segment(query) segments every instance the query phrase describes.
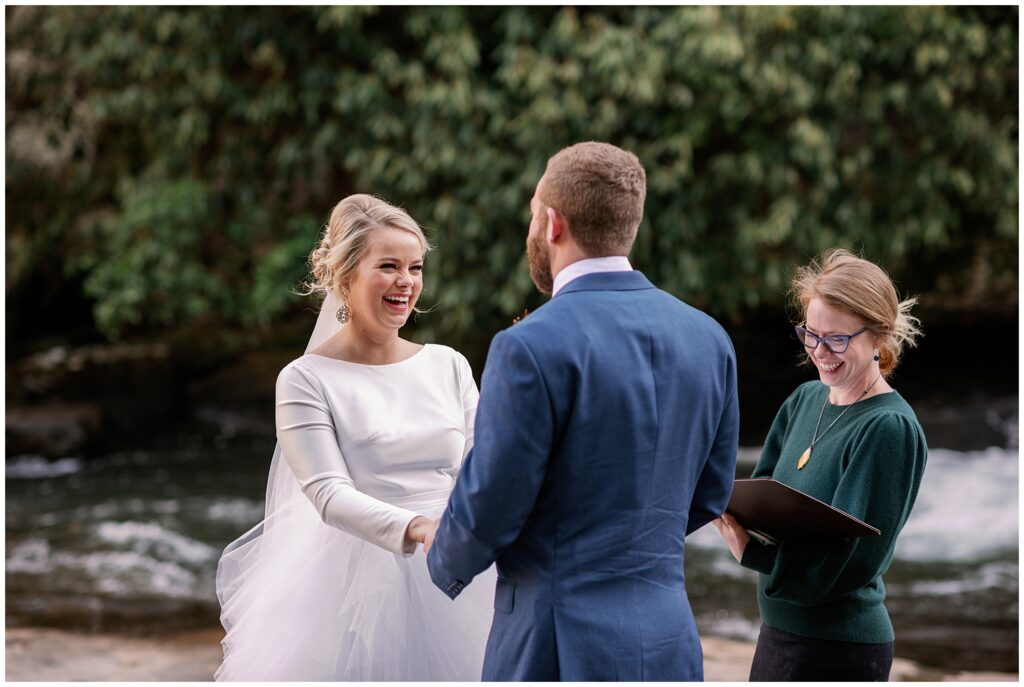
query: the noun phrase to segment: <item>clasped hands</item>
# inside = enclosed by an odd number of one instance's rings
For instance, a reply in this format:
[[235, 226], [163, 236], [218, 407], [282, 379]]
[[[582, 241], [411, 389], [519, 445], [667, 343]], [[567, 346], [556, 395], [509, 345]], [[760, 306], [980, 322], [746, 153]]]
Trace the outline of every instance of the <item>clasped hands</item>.
[[[736, 560], [740, 561], [750, 537], [746, 530], [730, 515], [724, 514], [719, 518], [713, 521]], [[419, 543], [423, 545], [424, 553], [428, 553], [432, 545], [439, 523], [424, 516], [416, 516], [409, 524], [406, 531], [406, 541]]]
[[416, 516], [409, 524], [407, 528], [405, 537], [407, 542], [416, 542], [423, 544], [424, 554], [428, 553], [432, 545], [438, 526], [438, 521], [430, 519], [424, 516]]
[[[751, 535], [730, 515], [723, 513], [721, 517], [713, 521], [736, 561], [743, 559], [743, 551], [751, 540]], [[430, 553], [430, 548], [434, 543], [434, 536], [437, 532], [438, 521], [418, 514], [410, 523], [406, 531], [406, 541], [422, 544], [424, 554]]]

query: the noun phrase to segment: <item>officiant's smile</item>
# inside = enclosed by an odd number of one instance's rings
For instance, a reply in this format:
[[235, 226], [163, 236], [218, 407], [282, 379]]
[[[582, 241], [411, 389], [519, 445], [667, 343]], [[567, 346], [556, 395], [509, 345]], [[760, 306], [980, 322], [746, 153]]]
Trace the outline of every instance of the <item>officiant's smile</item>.
[[807, 351], [808, 356], [818, 370], [821, 382], [831, 388], [830, 399], [833, 404], [847, 405], [865, 397], [864, 389], [870, 386], [879, 376], [877, 353], [877, 337], [862, 321], [850, 314], [828, 305], [821, 298], [814, 298], [808, 303], [806, 325], [797, 327], [797, 334]]

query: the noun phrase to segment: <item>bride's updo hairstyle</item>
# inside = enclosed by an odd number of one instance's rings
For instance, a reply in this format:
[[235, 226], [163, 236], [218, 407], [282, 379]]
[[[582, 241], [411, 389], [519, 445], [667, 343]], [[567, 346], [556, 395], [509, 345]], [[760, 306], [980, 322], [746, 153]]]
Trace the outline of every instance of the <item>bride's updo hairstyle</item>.
[[406, 211], [390, 204], [380, 198], [366, 194], [354, 194], [343, 199], [333, 208], [320, 243], [309, 256], [312, 278], [306, 282], [304, 294], [320, 293], [325, 294], [333, 292], [340, 302], [345, 301], [341, 283], [353, 273], [366, 252], [372, 232], [382, 229], [392, 229], [406, 231], [416, 236], [421, 245], [425, 255], [431, 248], [421, 228]]
[[855, 317], [879, 337], [879, 368], [883, 376], [888, 378], [897, 365], [905, 346], [914, 347], [920, 334], [919, 320], [909, 312], [917, 302], [916, 297], [900, 301], [892, 280], [882, 268], [843, 249], [830, 249], [808, 265], [798, 268], [791, 284], [791, 295], [801, 323], [805, 321], [808, 304], [815, 298], [820, 298], [825, 304]]

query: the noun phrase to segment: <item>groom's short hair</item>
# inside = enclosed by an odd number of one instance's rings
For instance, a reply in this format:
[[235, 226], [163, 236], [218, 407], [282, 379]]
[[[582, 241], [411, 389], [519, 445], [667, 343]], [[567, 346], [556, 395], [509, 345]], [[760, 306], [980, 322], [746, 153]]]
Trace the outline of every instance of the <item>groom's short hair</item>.
[[635, 154], [607, 143], [597, 142], [582, 142], [563, 149], [550, 158], [538, 196], [542, 204], [556, 209], [567, 218], [575, 241], [586, 252], [593, 257], [629, 254], [642, 218], [646, 187], [646, 176], [644, 168]]

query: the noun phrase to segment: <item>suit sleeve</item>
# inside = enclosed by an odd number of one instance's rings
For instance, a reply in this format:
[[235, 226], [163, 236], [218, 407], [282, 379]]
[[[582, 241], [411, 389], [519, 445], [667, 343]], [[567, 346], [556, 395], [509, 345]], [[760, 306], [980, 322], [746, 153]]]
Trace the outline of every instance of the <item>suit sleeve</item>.
[[332, 414], [315, 378], [309, 373], [295, 366], [288, 366], [278, 377], [276, 392], [276, 428], [283, 455], [299, 482], [302, 492], [318, 511], [322, 520], [327, 524], [394, 553], [409, 556], [415, 551], [415, 543], [405, 543], [405, 531], [416, 513], [378, 500], [355, 489], [344, 458], [340, 450]]
[[534, 506], [546, 474], [554, 435], [553, 411], [544, 377], [531, 351], [510, 329], [498, 334], [492, 342], [482, 381], [473, 448], [468, 454], [443, 516], [427, 561], [433, 582], [454, 599], [465, 585], [494, 562], [502, 550], [516, 540]]
[[687, 535], [719, 517], [726, 509], [731, 493], [734, 480], [738, 448], [739, 416], [735, 356], [730, 347], [725, 373], [725, 401], [709, 456], [698, 479], [688, 516]]

